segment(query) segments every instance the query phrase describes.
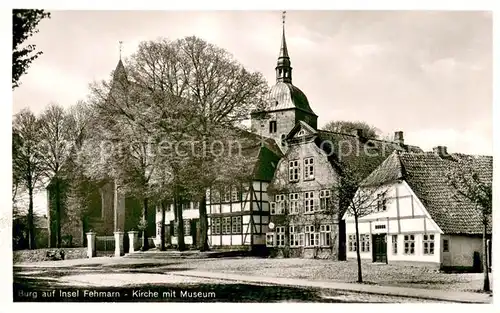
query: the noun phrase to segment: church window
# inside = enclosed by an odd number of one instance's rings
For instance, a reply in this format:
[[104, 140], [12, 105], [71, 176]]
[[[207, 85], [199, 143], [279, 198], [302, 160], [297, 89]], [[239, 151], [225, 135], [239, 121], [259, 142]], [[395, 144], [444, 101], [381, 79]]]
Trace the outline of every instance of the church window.
[[285, 140], [286, 136], [285, 134], [281, 134], [281, 144], [284, 148], [286, 145], [286, 144]]
[[270, 121], [269, 124], [269, 133], [276, 133], [277, 131], [277, 122], [275, 121]]

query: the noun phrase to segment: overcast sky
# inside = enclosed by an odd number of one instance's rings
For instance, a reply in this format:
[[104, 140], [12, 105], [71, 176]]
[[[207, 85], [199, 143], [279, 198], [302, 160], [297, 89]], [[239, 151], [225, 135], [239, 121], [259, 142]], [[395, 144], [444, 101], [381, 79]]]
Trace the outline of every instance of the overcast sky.
[[[361, 120], [377, 127], [386, 135], [400, 129], [404, 131], [405, 141], [428, 150], [437, 145], [448, 146], [449, 151], [477, 154], [492, 154], [492, 16], [486, 12], [366, 11], [288, 11], [286, 21], [287, 42], [293, 69], [293, 83], [307, 95], [312, 109], [319, 117], [320, 126], [331, 120]], [[22, 80], [22, 86], [14, 90], [14, 113], [27, 106], [37, 113], [52, 101], [67, 107], [86, 97], [89, 83], [96, 79], [105, 79], [115, 67], [119, 57], [119, 40], [123, 41], [123, 56], [132, 54], [140, 41], [164, 37], [174, 39], [191, 35], [196, 35], [227, 50], [248, 69], [262, 72], [271, 86], [275, 81], [274, 69], [279, 49], [281, 34], [281, 11], [176, 12], [172, 11], [52, 11], [52, 19], [41, 21], [38, 33], [31, 40], [44, 54], [36, 60]]]

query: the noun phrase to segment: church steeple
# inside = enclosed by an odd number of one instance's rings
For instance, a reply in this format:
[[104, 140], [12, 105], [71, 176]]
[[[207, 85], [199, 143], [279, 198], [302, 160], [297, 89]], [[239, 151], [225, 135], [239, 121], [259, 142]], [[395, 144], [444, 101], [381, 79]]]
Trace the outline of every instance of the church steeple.
[[292, 69], [287, 47], [286, 43], [285, 32], [285, 17], [286, 11], [283, 11], [282, 17], [283, 23], [283, 27], [282, 38], [279, 56], [278, 55], [277, 65], [275, 69], [276, 71], [276, 76], [277, 82], [281, 82], [292, 83]]

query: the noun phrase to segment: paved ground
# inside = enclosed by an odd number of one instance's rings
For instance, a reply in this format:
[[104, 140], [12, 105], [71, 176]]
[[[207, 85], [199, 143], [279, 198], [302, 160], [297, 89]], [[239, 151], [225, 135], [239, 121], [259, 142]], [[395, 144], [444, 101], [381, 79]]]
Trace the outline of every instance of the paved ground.
[[[16, 301], [34, 301], [29, 296], [19, 297], [19, 291], [64, 289], [83, 291], [92, 288], [96, 290], [118, 290], [123, 293], [120, 301], [129, 301], [135, 287], [143, 291], [156, 290], [163, 292], [176, 291], [178, 296], [183, 290], [211, 292], [216, 294], [215, 298], [202, 297], [198, 299], [173, 297], [159, 298], [135, 297], [132, 301], [244, 301], [273, 302], [290, 301], [343, 302], [434, 302], [432, 296], [440, 293], [437, 289], [454, 290], [472, 290], [479, 288], [481, 280], [472, 274], [446, 274], [415, 267], [363, 264], [364, 277], [368, 284], [351, 284], [356, 279], [355, 262], [335, 262], [324, 260], [243, 258], [187, 259], [178, 258], [160, 259], [100, 258], [59, 261], [52, 261], [15, 265], [14, 270], [14, 285]], [[441, 299], [477, 302], [488, 302], [492, 299], [487, 295], [479, 293], [465, 293], [441, 292]], [[93, 301], [114, 301], [109, 299], [96, 297], [90, 299], [80, 294], [78, 298], [70, 298], [66, 300]], [[427, 286], [416, 290], [395, 287], [400, 287]], [[417, 295], [427, 299], [407, 298]], [[50, 298], [41, 300], [39, 296], [37, 301], [51, 301]]]

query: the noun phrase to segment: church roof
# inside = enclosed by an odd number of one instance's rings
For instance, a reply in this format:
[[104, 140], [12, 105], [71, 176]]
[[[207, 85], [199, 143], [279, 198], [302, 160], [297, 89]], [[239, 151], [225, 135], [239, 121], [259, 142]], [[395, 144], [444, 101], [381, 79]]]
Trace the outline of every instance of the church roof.
[[312, 110], [309, 104], [308, 100], [306, 96], [299, 88], [295, 86], [291, 83], [285, 82], [277, 82], [270, 90], [267, 98], [268, 106], [268, 110], [270, 111], [287, 109], [291, 109], [295, 108], [306, 112], [311, 114], [316, 115]]

